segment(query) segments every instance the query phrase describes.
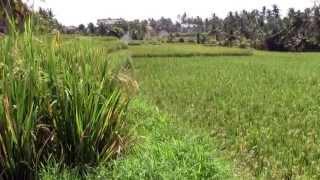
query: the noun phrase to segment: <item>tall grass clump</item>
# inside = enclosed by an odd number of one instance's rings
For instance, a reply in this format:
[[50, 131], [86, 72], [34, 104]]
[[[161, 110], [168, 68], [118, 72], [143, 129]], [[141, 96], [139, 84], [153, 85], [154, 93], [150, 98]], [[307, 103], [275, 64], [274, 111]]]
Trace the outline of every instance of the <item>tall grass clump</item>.
[[94, 166], [101, 162], [105, 162], [116, 155], [122, 152], [126, 144], [128, 128], [124, 122], [124, 118], [129, 98], [123, 98], [121, 91], [117, 85], [116, 75], [109, 69], [107, 55], [108, 50], [104, 48], [95, 48], [91, 43], [71, 42], [64, 44], [58, 33], [53, 39], [34, 37], [32, 33], [31, 22], [25, 24], [25, 32], [21, 34], [12, 29], [10, 33], [1, 40], [0, 49], [0, 100], [0, 179], [32, 179], [37, 178], [37, 173], [40, 167], [44, 166], [47, 161], [55, 161], [67, 166], [82, 169], [88, 166]]

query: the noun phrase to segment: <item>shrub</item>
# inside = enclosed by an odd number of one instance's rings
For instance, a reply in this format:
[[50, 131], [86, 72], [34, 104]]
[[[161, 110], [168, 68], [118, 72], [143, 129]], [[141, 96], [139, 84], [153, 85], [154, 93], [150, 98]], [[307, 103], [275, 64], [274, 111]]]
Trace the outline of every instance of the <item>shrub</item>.
[[264, 42], [262, 41], [256, 40], [251, 42], [251, 47], [252, 47], [259, 50], [265, 50], [267, 48]]
[[184, 38], [179, 38], [179, 42], [182, 43], [186, 42], [185, 41]]
[[195, 43], [197, 42], [193, 39], [188, 39], [188, 43]]
[[244, 38], [241, 38], [239, 47], [241, 48], [245, 48], [243, 49], [248, 48], [250, 47], [250, 41], [243, 37]]

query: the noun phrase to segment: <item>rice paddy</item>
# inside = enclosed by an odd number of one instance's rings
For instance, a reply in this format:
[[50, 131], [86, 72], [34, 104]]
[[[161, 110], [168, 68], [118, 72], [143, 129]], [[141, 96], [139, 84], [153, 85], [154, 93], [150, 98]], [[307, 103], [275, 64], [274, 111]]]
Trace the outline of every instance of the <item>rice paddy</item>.
[[318, 77], [320, 73], [319, 53], [303, 53], [299, 54], [285, 53], [255, 52], [253, 56], [243, 57], [202, 57], [182, 58], [178, 57], [162, 58], [139, 58], [134, 61], [143, 94], [163, 111], [171, 114], [171, 118], [180, 123], [187, 124], [190, 129], [199, 128], [211, 135], [213, 141], [217, 146], [219, 151], [225, 152], [224, 156], [235, 163], [241, 169], [236, 169], [234, 173], [243, 178], [246, 173], [255, 178], [272, 179], [318, 179], [320, 174], [319, 166], [320, 162], [319, 119], [319, 93], [320, 82]]
[[233, 56], [248, 56], [252, 55], [252, 50], [247, 49], [231, 48], [227, 48], [215, 46], [208, 46], [192, 44], [172, 44], [169, 43], [165, 44], [143, 44], [136, 46], [130, 46], [129, 49], [131, 52], [133, 57], [181, 57], [204, 56], [226, 56], [224, 55]]
[[24, 35], [13, 34], [2, 39], [0, 47], [1, 61], [0, 118], [0, 178], [80, 179], [84, 178], [91, 179], [244, 179], [249, 178], [272, 179], [320, 179], [319, 107], [320, 67], [319, 53], [275, 53], [233, 48], [215, 47], [190, 44], [143, 44], [130, 47], [114, 39], [95, 37], [73, 37], [56, 35], [52, 37], [34, 37], [28, 30]]

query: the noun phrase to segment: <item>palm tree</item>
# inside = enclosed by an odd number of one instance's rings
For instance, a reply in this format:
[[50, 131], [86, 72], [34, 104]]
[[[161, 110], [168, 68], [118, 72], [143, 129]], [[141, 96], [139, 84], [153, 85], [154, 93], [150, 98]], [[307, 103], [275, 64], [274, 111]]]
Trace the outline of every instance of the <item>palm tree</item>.
[[88, 30], [90, 34], [94, 34], [95, 32], [95, 27], [93, 23], [89, 23], [87, 27]]

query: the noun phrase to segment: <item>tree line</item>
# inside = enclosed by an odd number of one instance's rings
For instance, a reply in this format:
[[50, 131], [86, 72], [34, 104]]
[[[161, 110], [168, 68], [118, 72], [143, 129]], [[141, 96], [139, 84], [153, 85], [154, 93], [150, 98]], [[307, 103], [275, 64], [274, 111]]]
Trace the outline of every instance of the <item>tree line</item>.
[[184, 33], [194, 34], [196, 36], [204, 36], [202, 43], [208, 42], [210, 39], [221, 45], [231, 46], [235, 44], [245, 43], [253, 48], [262, 49], [282, 51], [315, 51], [320, 50], [320, 6], [316, 4], [314, 6], [303, 10], [298, 10], [291, 8], [285, 16], [281, 16], [279, 7], [275, 4], [270, 8], [264, 7], [260, 9], [255, 9], [251, 11], [246, 10], [231, 12], [224, 18], [219, 17], [215, 14], [208, 18], [194, 17], [190, 17], [185, 13], [178, 16], [178, 21], [174, 22], [172, 19], [163, 17], [157, 20], [153, 19], [129, 21], [124, 20], [119, 24], [111, 26], [107, 26], [103, 24], [98, 24], [90, 23], [87, 27], [84, 25], [79, 25], [79, 31], [83, 33], [101, 35], [113, 35], [120, 37], [130, 31], [134, 39], [143, 39], [150, 26], [156, 32], [166, 31], [170, 34], [169, 39], [180, 35]]
[[0, 34], [4, 34], [9, 32], [10, 27], [14, 27], [15, 30], [22, 31], [24, 30], [24, 24], [25, 20], [31, 18], [33, 26], [35, 32], [42, 33], [46, 33], [50, 32], [55, 29], [58, 30], [62, 30], [63, 27], [54, 16], [54, 15], [51, 9], [44, 9], [40, 7], [38, 11], [34, 11], [31, 9], [24, 3], [20, 0], [0, 0]]
[[[279, 7], [275, 4], [270, 8], [265, 7], [249, 11], [245, 10], [233, 12], [229, 12], [225, 18], [222, 18], [213, 13], [211, 17], [205, 18], [188, 16], [186, 12], [179, 16], [177, 21], [167, 18], [139, 20], [129, 21], [121, 19], [115, 24], [93, 23], [86, 25], [80, 24], [76, 29], [78, 33], [89, 35], [94, 35], [122, 37], [128, 33], [133, 40], [143, 40], [151, 31], [157, 34], [164, 31], [169, 34], [167, 40], [170, 41], [175, 38], [180, 38], [184, 41], [183, 37], [187, 34], [195, 36], [198, 43], [213, 43], [226, 46], [243, 45], [249, 46], [257, 49], [261, 49], [283, 51], [316, 51], [320, 50], [320, 5], [315, 3], [313, 7], [307, 8], [303, 10], [298, 10], [291, 8], [285, 16], [281, 16]], [[62, 26], [55, 18], [51, 10], [40, 9], [36, 14], [38, 24], [42, 25], [39, 29], [43, 31], [55, 29], [66, 32], [68, 32], [67, 28]], [[11, 4], [18, 3], [20, 7], [24, 7], [20, 0], [6, 0], [0, 4], [7, 9], [9, 3], [3, 3], [11, 1]], [[18, 17], [25, 17], [16, 13], [22, 11], [22, 9], [9, 11]], [[0, 11], [0, 27], [4, 15], [3, 11]]]

